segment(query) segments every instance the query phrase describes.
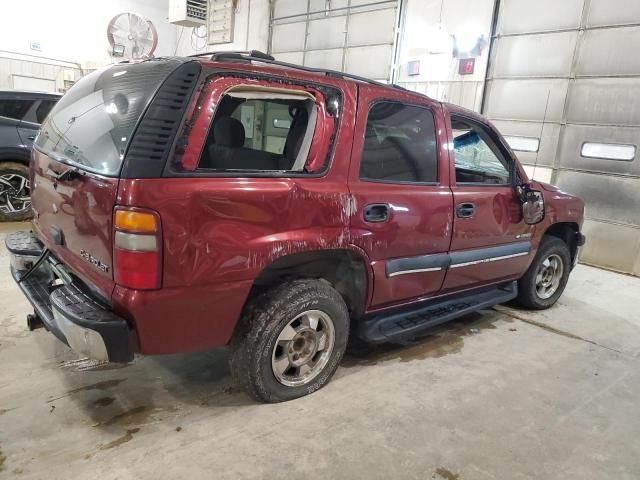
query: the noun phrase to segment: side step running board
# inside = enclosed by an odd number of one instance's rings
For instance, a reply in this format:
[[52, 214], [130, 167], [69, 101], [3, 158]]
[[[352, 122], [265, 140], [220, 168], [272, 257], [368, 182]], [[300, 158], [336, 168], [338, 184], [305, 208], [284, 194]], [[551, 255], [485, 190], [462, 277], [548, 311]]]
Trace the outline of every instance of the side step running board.
[[514, 281], [504, 285], [486, 288], [425, 302], [410, 309], [399, 309], [379, 314], [375, 314], [363, 320], [357, 329], [357, 335], [364, 340], [371, 343], [380, 343], [392, 341], [406, 341], [430, 328], [474, 311], [511, 300], [517, 296], [517, 282]]

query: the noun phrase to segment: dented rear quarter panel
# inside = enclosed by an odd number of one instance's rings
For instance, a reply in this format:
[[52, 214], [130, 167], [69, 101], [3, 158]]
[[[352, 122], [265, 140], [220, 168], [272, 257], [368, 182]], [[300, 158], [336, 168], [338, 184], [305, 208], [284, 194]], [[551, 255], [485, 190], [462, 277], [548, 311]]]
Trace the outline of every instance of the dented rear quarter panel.
[[[265, 268], [280, 257], [297, 253], [333, 249], [350, 249], [349, 220], [352, 210], [347, 183], [355, 113], [356, 90], [354, 85], [336, 83], [343, 91], [343, 104], [329, 166], [325, 173], [317, 176], [280, 178], [270, 177], [232, 177], [198, 176], [150, 179], [121, 179], [117, 204], [150, 208], [158, 212], [162, 220], [163, 254], [164, 259], [162, 289], [150, 292], [138, 292], [116, 287], [112, 299], [115, 310], [135, 321], [141, 353], [166, 353], [178, 351], [192, 351], [226, 344], [230, 339], [254, 280]], [[196, 122], [188, 139], [190, 149], [200, 152], [208, 131]], [[202, 106], [207, 124], [215, 110], [215, 98]], [[329, 154], [330, 142], [325, 142], [325, 153]]]

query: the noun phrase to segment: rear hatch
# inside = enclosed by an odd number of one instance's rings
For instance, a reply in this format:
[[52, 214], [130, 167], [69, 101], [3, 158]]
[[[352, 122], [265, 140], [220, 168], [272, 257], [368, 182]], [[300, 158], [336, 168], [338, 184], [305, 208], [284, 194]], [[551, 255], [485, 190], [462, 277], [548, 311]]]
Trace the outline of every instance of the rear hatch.
[[32, 202], [35, 214], [34, 228], [47, 247], [74, 273], [105, 298], [110, 298], [114, 285], [112, 216], [117, 199], [119, 179], [131, 140], [141, 119], [168, 76], [185, 61], [176, 59], [154, 59], [132, 64], [119, 64], [93, 72], [77, 82], [52, 110], [44, 123], [34, 145], [31, 168]]

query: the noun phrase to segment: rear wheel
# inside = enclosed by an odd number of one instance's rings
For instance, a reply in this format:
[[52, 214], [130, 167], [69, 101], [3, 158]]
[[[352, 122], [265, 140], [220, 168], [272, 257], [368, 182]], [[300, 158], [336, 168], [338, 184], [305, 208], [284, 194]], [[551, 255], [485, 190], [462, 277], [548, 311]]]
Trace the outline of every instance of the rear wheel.
[[267, 402], [280, 402], [300, 397], [316, 391], [327, 383], [338, 367], [347, 345], [349, 329], [349, 315], [344, 301], [338, 292], [325, 282], [317, 280], [297, 280], [281, 285], [252, 300], [246, 309], [245, 315], [232, 342], [231, 370], [236, 382], [257, 400]]
[[11, 162], [0, 163], [0, 221], [22, 221], [27, 220], [32, 217], [31, 201], [30, 197], [29, 172], [28, 167], [19, 163]]
[[545, 235], [542, 240], [535, 258], [526, 273], [519, 281], [518, 303], [528, 308], [539, 310], [548, 308], [554, 305], [563, 292], [567, 282], [571, 268], [571, 256], [567, 244], [559, 238]]

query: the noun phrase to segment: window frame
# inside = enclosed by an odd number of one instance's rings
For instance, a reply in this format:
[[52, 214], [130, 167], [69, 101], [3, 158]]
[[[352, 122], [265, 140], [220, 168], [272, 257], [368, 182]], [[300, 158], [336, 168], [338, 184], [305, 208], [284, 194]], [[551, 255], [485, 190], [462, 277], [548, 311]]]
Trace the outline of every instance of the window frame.
[[[430, 106], [418, 103], [402, 101], [397, 99], [379, 98], [373, 101], [368, 105], [367, 114], [362, 140], [362, 147], [359, 153], [357, 165], [357, 177], [360, 182], [367, 183], [371, 183], [397, 185], [436, 186], [441, 186], [440, 151], [441, 144], [438, 139], [437, 122], [437, 117], [434, 111]], [[364, 150], [364, 144], [369, 116], [372, 109], [380, 103], [394, 103], [409, 107], [414, 107], [426, 110], [432, 115], [433, 119], [434, 133], [434, 137], [436, 144], [435, 152], [436, 158], [436, 181], [423, 182], [404, 180], [390, 180], [366, 178], [361, 177], [360, 172]]]
[[[35, 117], [35, 123], [41, 125], [54, 107], [57, 102], [57, 100], [46, 98], [40, 98], [39, 100], [38, 98], [38, 103], [35, 107], [33, 112]], [[47, 113], [41, 121], [38, 120], [38, 112], [45, 104], [45, 102], [51, 102], [51, 106], [48, 111]]]
[[[455, 112], [451, 112], [449, 116], [449, 126], [451, 133], [451, 149], [452, 175], [451, 184], [457, 186], [504, 187], [513, 188], [517, 182], [518, 174], [516, 166], [516, 161], [509, 151], [509, 148], [496, 130], [488, 125], [470, 116]], [[487, 136], [490, 141], [494, 144], [499, 154], [507, 163], [507, 167], [508, 179], [507, 183], [462, 182], [457, 181], [455, 158], [455, 150], [453, 147], [454, 140], [453, 135], [453, 125], [454, 119], [459, 119], [478, 129]], [[498, 156], [484, 138], [483, 139], [494, 155]]]
[[[332, 168], [338, 135], [342, 126], [342, 110], [344, 106], [344, 92], [337, 86], [312, 82], [275, 75], [266, 74], [227, 69], [207, 69], [202, 72], [196, 88], [197, 96], [193, 105], [186, 113], [176, 135], [172, 152], [164, 167], [162, 177], [169, 178], [275, 178], [279, 179], [290, 178], [303, 178], [308, 179], [325, 177]], [[220, 103], [217, 99], [212, 102], [211, 98], [213, 85], [216, 81], [230, 82], [235, 81], [249, 84], [253, 80], [268, 82], [270, 87], [280, 88], [284, 85], [290, 85], [305, 89], [311, 89], [322, 95], [324, 111], [329, 116], [334, 119], [333, 126], [323, 168], [314, 173], [277, 170], [247, 170], [219, 171], [211, 169], [198, 169], [188, 170], [183, 168], [184, 146], [178, 152], [175, 147], [184, 142], [193, 141], [191, 130], [207, 107], [214, 104], [215, 108], [211, 114], [206, 133], [212, 125]], [[326, 111], [328, 102], [334, 98], [338, 100], [338, 115], [331, 115]], [[206, 141], [206, 134], [199, 148], [198, 159], [199, 163]], [[230, 85], [225, 91], [234, 86]]]

